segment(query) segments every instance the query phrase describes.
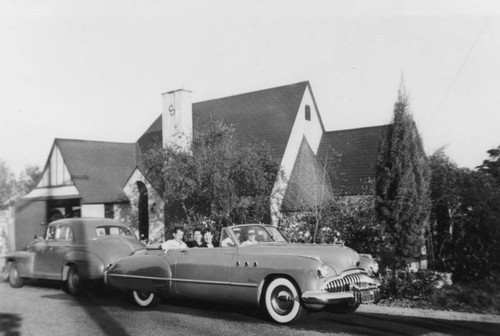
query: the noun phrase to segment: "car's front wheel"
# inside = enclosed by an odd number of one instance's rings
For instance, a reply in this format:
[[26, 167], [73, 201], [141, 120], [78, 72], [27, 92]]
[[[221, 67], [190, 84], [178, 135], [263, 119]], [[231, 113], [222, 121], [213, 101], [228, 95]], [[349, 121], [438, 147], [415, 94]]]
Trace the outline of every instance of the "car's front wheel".
[[299, 292], [295, 285], [290, 280], [280, 277], [272, 280], [266, 288], [264, 296], [264, 306], [268, 316], [276, 323], [284, 324], [291, 323], [299, 319], [304, 310], [300, 302], [300, 297]]
[[19, 275], [18, 269], [16, 264], [15, 262], [11, 262], [9, 266], [9, 273], [8, 277], [10, 286], [14, 288], [19, 288], [23, 286], [24, 285], [24, 281]]
[[76, 296], [82, 293], [84, 285], [83, 280], [78, 272], [78, 271], [76, 267], [77, 266], [71, 265], [68, 270], [67, 278], [66, 283], [66, 288], [65, 288], [68, 293]]
[[137, 290], [133, 290], [132, 293], [132, 297], [135, 303], [139, 306], [145, 308], [150, 308], [158, 305], [161, 299], [157, 292], [149, 292]]

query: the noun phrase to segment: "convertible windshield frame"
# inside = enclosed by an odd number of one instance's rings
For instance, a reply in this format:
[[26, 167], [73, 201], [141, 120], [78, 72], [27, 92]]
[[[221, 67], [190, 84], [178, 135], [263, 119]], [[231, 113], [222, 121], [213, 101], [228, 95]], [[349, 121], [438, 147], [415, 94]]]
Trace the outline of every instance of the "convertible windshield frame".
[[265, 224], [245, 224], [226, 228], [230, 231], [230, 235], [234, 241], [236, 237], [234, 233], [234, 229], [238, 228], [241, 232], [240, 239], [236, 241], [236, 245], [241, 247], [248, 245], [243, 243], [248, 240], [249, 231], [254, 231], [256, 235], [256, 242], [260, 244], [277, 243], [289, 243], [288, 238], [276, 227], [271, 225]]

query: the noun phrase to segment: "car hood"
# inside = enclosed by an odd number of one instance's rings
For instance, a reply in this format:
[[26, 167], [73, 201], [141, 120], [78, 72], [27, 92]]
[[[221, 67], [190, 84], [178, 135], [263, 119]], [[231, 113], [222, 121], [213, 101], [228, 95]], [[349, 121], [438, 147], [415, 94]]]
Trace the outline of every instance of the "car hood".
[[330, 265], [339, 274], [346, 270], [359, 267], [360, 258], [357, 252], [347, 246], [339, 245], [300, 244], [294, 244], [276, 243], [274, 244], [266, 244], [254, 245], [241, 248], [239, 253], [250, 254], [262, 254], [267, 256], [274, 255], [281, 255], [303, 257], [316, 259], [323, 263]]
[[95, 240], [94, 243], [95, 245], [99, 245], [103, 248], [101, 250], [104, 252], [102, 256], [106, 264], [112, 263], [118, 259], [118, 258], [130, 255], [136, 250], [145, 249], [145, 245], [137, 240], [132, 238], [118, 237], [102, 237]]

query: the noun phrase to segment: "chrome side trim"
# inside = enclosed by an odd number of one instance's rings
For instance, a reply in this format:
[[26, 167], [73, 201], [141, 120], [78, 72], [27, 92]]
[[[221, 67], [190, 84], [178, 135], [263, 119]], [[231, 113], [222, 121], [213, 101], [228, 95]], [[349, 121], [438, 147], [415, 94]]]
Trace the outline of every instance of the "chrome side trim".
[[227, 282], [219, 281], [197, 280], [186, 279], [174, 278], [157, 277], [145, 276], [135, 275], [115, 274], [107, 274], [107, 278], [112, 277], [135, 278], [137, 279], [160, 280], [167, 281], [182, 282], [197, 283], [202, 284], [225, 285], [244, 287], [258, 287], [258, 284], [254, 283], [243, 283]]
[[167, 281], [172, 280], [172, 278], [156, 277], [144, 276], [134, 275], [116, 274], [107, 274], [107, 277], [115, 277], [132, 278], [143, 279], [158, 280], [162, 280]]

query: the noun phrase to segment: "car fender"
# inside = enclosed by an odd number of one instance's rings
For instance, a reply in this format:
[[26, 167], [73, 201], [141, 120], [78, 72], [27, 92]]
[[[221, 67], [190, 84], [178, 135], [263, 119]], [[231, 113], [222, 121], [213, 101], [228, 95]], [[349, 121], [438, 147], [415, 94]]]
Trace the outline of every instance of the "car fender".
[[21, 277], [31, 277], [33, 273], [34, 269], [34, 259], [35, 254], [33, 252], [25, 251], [17, 251], [7, 254], [5, 257], [7, 263], [11, 262], [15, 262], [17, 266], [19, 275]]
[[109, 286], [124, 290], [138, 290], [151, 291], [159, 289], [164, 292], [168, 291], [171, 285], [172, 279], [172, 272], [171, 267], [167, 259], [162, 255], [135, 255], [124, 257], [117, 260], [114, 264], [110, 266], [106, 272], [106, 282]]
[[102, 260], [95, 254], [83, 251], [71, 251], [65, 256], [62, 271], [61, 269], [63, 281], [67, 279], [67, 273], [70, 265], [75, 265], [79, 274], [86, 279], [98, 279], [102, 278], [104, 271], [106, 266]]

